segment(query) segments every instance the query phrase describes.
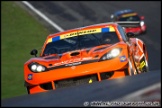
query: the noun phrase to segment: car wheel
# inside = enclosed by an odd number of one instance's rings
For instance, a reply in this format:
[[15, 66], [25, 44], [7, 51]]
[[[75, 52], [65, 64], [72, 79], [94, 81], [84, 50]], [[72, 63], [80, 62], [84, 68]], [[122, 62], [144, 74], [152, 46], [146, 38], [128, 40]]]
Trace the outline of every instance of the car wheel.
[[29, 93], [30, 95], [29, 87], [26, 87], [28, 95]]
[[141, 33], [144, 35], [148, 32], [146, 30]]
[[140, 63], [139, 68], [141, 73], [148, 72], [149, 70], [148, 62], [144, 53], [144, 57], [140, 60]]

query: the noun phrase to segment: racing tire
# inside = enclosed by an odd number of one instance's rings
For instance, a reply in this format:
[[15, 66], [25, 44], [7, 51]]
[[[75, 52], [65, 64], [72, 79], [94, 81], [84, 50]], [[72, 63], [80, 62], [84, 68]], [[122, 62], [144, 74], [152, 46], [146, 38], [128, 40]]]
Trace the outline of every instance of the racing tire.
[[30, 94], [29, 87], [26, 87], [27, 93]]
[[146, 30], [142, 32], [142, 35], [145, 35], [147, 32], [147, 30]]

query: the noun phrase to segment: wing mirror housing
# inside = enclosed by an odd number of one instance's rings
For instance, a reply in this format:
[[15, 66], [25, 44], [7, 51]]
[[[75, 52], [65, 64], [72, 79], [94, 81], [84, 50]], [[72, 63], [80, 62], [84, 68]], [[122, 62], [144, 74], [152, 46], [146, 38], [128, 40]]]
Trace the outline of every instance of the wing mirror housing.
[[35, 55], [36, 58], [37, 56], [38, 51], [35, 49], [33, 49], [30, 53], [31, 55]]

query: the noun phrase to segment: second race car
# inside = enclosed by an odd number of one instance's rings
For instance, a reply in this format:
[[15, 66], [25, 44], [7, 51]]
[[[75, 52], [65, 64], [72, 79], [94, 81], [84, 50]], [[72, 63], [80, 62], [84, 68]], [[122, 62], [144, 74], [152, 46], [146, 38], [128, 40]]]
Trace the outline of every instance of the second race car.
[[125, 32], [127, 33], [128, 32], [132, 32], [137, 35], [144, 34], [147, 32], [147, 28], [144, 20], [144, 16], [138, 16], [140, 15], [136, 12], [130, 9], [124, 9], [126, 10], [122, 10], [114, 12], [111, 16], [111, 21], [117, 22], [119, 24], [123, 27], [125, 28]]

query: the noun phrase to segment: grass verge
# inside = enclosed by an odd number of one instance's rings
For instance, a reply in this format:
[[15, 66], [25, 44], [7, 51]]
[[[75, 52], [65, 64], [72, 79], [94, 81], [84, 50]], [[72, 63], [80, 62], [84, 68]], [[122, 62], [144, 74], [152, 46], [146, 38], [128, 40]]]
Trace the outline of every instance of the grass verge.
[[41, 47], [42, 47], [47, 35], [51, 34], [48, 30], [35, 19], [26, 11], [19, 7], [15, 2], [9, 1], [2, 1], [1, 4], [1, 55], [1, 98], [8, 98], [27, 94], [27, 92], [24, 86], [24, 79], [23, 66], [26, 61], [31, 58], [30, 51], [35, 48], [39, 50], [40, 52]]

